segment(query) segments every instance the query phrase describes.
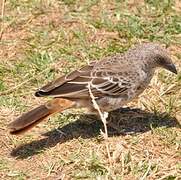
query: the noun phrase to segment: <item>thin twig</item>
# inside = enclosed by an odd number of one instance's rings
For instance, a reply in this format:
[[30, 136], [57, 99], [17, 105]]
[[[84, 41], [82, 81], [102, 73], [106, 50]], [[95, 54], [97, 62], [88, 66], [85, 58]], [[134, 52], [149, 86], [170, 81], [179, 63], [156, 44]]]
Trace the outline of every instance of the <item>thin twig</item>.
[[151, 163], [150, 161], [147, 169], [143, 176], [140, 180], [145, 180], [151, 168]]
[[88, 87], [89, 93], [92, 101], [93, 103], [94, 108], [97, 110], [104, 125], [104, 127], [105, 133], [107, 138], [108, 136], [107, 127], [106, 122], [107, 116], [108, 118], [108, 113], [106, 112], [101, 112], [101, 111], [98, 105], [92, 92], [91, 89], [90, 83], [89, 82]]
[[4, 23], [2, 22], [4, 22], [4, 18], [5, 6], [5, 1], [7, 0], [3, 0], [2, 3], [1, 16], [1, 22], [2, 20], [1, 25], [0, 37], [0, 41], [2, 39], [3, 31], [4, 31], [3, 27]]
[[98, 112], [103, 123], [104, 127], [104, 129], [105, 133], [104, 134], [101, 130], [101, 133], [106, 141], [106, 148], [109, 160], [110, 165], [111, 163], [111, 157], [109, 147], [107, 139], [108, 140], [107, 122], [106, 120], [108, 116], [108, 112], [102, 112], [100, 109], [99, 105], [98, 105], [92, 92], [91, 89], [90, 83], [88, 83], [88, 88], [91, 99], [94, 107]]
[[1, 16], [2, 20], [4, 16], [5, 2], [6, 0], [3, 0], [2, 5]]

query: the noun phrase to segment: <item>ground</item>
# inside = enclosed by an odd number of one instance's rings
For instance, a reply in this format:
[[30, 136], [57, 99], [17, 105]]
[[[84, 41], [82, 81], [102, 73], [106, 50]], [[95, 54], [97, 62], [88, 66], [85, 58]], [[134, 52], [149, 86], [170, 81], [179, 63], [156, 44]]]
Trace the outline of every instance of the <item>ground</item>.
[[[172, 180], [181, 178], [181, 133], [180, 129], [181, 117], [181, 75], [180, 71], [181, 61], [181, 2], [177, 0], [144, 0], [112, 0], [50, 0], [11, 0], [7, 1], [1, 0], [0, 54], [0, 162], [0, 179], [13, 179], [17, 180], [30, 179], [119, 179], [127, 180], [144, 179]], [[103, 127], [102, 123], [95, 118], [90, 122], [83, 122], [91, 117], [82, 114], [83, 110], [70, 110], [52, 117], [47, 121], [39, 125], [24, 135], [20, 136], [13, 136], [8, 133], [7, 124], [24, 112], [47, 100], [33, 96], [35, 90], [51, 80], [94, 60], [98, 60], [106, 56], [126, 51], [129, 47], [137, 43], [150, 41], [157, 42], [168, 48], [179, 73], [175, 75], [160, 69], [155, 75], [148, 89], [135, 101], [129, 104], [129, 108], [124, 108], [110, 114], [110, 119], [117, 129], [108, 128], [109, 139], [105, 141], [100, 132]], [[109, 148], [111, 159], [107, 156], [106, 144]]]

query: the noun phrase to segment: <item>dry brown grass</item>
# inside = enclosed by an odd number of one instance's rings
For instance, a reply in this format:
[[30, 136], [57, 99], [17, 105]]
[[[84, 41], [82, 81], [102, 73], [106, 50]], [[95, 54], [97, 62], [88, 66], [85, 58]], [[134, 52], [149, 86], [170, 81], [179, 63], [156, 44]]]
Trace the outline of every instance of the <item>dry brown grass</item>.
[[[7, 124], [23, 112], [45, 100], [33, 97], [34, 90], [48, 81], [79, 67], [94, 59], [98, 59], [111, 54], [124, 51], [134, 43], [142, 41], [154, 41], [167, 44], [179, 72], [181, 64], [181, 57], [180, 24], [177, 19], [180, 12], [180, 1], [163, 2], [160, 6], [158, 1], [125, 1], [121, 3], [117, 1], [75, 1], [69, 0], [61, 1], [33, 0], [27, 1], [19, 0], [17, 1], [6, 1], [3, 22], [4, 29], [0, 45], [0, 91], [6, 95], [0, 96], [0, 175], [1, 179], [126, 179], [179, 179], [181, 172], [180, 140], [181, 134], [180, 128], [181, 118], [181, 88], [180, 73], [176, 76], [162, 70], [157, 72], [149, 88], [141, 95], [139, 99], [129, 104], [131, 108], [117, 111], [112, 113], [109, 119], [116, 126], [116, 131], [108, 127], [110, 154], [114, 162], [110, 165], [104, 141], [100, 135], [100, 128], [103, 129], [102, 123], [91, 117], [81, 115], [76, 111], [68, 111], [51, 118], [47, 123], [42, 123], [24, 136], [13, 137], [9, 135], [6, 129]], [[88, 124], [82, 123], [86, 119], [92, 119]]]

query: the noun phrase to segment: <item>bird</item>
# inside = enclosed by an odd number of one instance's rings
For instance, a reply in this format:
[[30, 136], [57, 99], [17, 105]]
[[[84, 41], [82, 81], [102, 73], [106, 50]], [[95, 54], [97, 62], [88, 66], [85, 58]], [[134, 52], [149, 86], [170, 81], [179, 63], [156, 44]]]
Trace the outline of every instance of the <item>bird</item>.
[[177, 70], [171, 58], [171, 56], [167, 50], [159, 44], [151, 42], [135, 45], [123, 53], [117, 53], [111, 56], [105, 57], [98, 61], [93, 61], [79, 69], [71, 72], [51, 82], [34, 92], [36, 97], [52, 97], [52, 99], [37, 107], [23, 114], [8, 125], [8, 127], [10, 134], [15, 135], [22, 134], [53, 114], [62, 112], [67, 109], [72, 108], [87, 108], [88, 112], [96, 115], [97, 111], [94, 106], [90, 94], [90, 90], [94, 98], [94, 99], [102, 112], [110, 112], [120, 108], [139, 96], [148, 86], [157, 68], [163, 68], [173, 73], [177, 74]]

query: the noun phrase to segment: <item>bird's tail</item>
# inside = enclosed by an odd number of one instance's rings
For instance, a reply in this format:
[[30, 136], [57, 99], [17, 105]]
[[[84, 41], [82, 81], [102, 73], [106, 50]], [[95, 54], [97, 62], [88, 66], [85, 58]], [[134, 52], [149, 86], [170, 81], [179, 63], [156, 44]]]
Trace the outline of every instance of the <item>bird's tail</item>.
[[8, 127], [10, 131], [11, 134], [17, 135], [25, 132], [33, 127], [42, 121], [49, 116], [55, 113], [60, 112], [64, 110], [74, 106], [74, 102], [66, 99], [64, 99], [56, 98], [48, 102], [43, 105], [41, 105], [30, 111], [24, 114], [18, 118], [14, 121], [9, 124]]

